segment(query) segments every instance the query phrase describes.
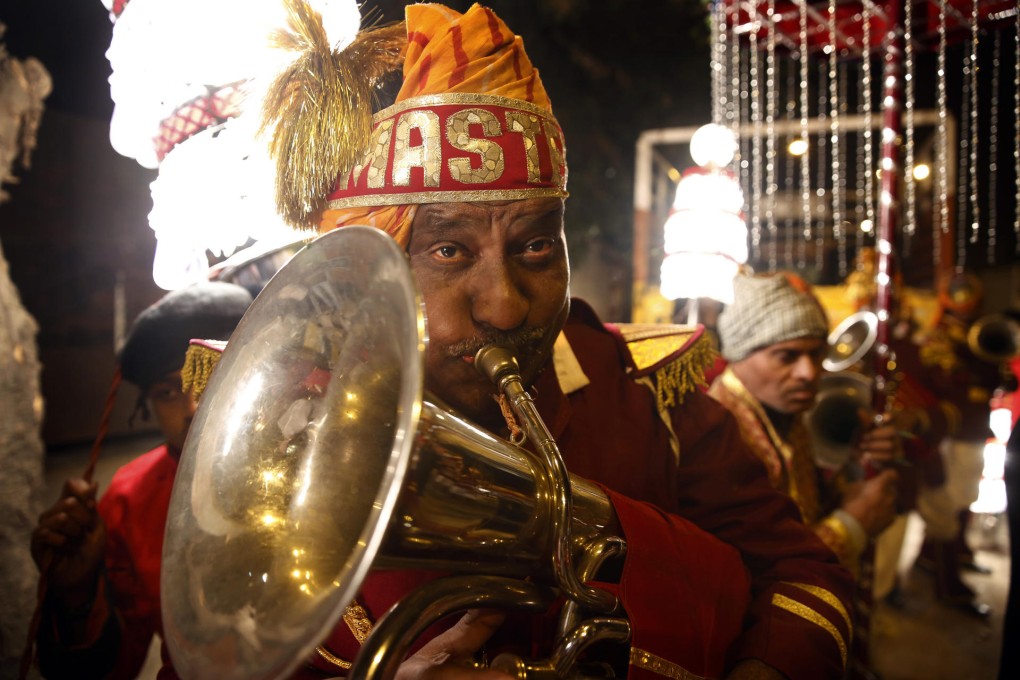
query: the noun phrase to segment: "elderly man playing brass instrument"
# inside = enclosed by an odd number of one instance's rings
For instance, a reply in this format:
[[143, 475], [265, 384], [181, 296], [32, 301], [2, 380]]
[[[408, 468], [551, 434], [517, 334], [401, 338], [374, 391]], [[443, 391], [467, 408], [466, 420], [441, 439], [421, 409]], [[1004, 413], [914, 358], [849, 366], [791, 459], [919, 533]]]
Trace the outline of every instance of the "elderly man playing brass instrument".
[[[803, 523], [790, 499], [772, 488], [762, 466], [741, 439], [735, 420], [697, 387], [713, 351], [700, 330], [603, 324], [585, 302], [570, 299], [564, 224], [567, 173], [565, 144], [549, 98], [519, 39], [490, 9], [474, 5], [463, 15], [439, 4], [408, 5], [404, 25], [366, 30], [341, 53], [314, 63], [339, 66], [347, 77], [382, 78], [389, 67], [403, 68], [403, 83], [393, 105], [373, 115], [371, 131], [358, 138], [357, 126], [320, 118], [323, 99], [308, 100], [286, 79], [268, 98], [267, 113], [283, 171], [278, 202], [296, 225], [317, 221], [321, 232], [365, 224], [387, 232], [406, 252], [425, 305], [428, 337], [425, 359], [426, 388], [462, 416], [505, 438], [514, 424], [494, 398], [495, 388], [473, 365], [477, 351], [494, 343], [511, 349], [520, 364], [522, 377], [570, 472], [598, 484], [609, 497], [628, 547], [621, 572], [599, 586], [618, 595], [631, 625], [630, 641], [601, 660], [630, 677], [838, 678], [843, 676], [852, 632], [849, 573]], [[548, 652], [550, 636], [539, 620], [472, 610], [451, 627], [430, 630], [400, 669], [399, 678], [506, 677], [501, 672], [472, 664], [510, 648], [540, 655]], [[367, 629], [428, 574], [411, 572], [371, 573], [342, 621], [297, 674], [301, 677], [343, 676], [358, 652]], [[326, 146], [352, 148], [356, 156], [337, 164], [319, 202], [308, 200], [308, 177], [328, 175], [329, 163], [303, 155]], [[329, 146], [313, 135], [332, 130]]]

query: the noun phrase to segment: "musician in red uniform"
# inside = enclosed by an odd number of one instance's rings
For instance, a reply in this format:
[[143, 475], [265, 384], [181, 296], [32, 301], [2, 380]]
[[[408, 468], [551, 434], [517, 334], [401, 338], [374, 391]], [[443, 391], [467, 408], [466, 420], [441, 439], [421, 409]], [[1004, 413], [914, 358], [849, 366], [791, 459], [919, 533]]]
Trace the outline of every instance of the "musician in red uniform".
[[48, 587], [38, 639], [40, 669], [47, 678], [134, 678], [143, 666], [153, 635], [162, 630], [159, 602], [161, 552], [170, 496], [179, 458], [195, 411], [194, 400], [182, 390], [181, 370], [191, 337], [227, 339], [253, 299], [246, 289], [226, 282], [199, 283], [166, 295], [138, 315], [117, 357], [124, 379], [140, 389], [138, 408], [147, 418], [150, 408], [166, 442], [119, 468], [97, 504], [98, 485], [79, 478], [67, 480], [60, 498], [42, 514], [32, 536], [32, 552], [38, 566], [52, 558], [52, 566], [46, 574]]
[[[322, 165], [299, 166], [304, 157], [286, 156], [281, 204], [298, 224], [317, 218], [322, 231], [363, 223], [386, 231], [405, 249], [424, 300], [428, 326], [427, 389], [464, 416], [500, 436], [508, 436], [508, 423], [493, 397], [494, 387], [470, 364], [477, 349], [494, 341], [509, 345], [521, 363], [523, 377], [571, 472], [605, 486], [629, 547], [617, 589], [634, 630], [620, 670], [634, 677], [839, 678], [844, 672], [851, 634], [849, 573], [799, 519], [795, 505], [771, 488], [762, 466], [741, 441], [736, 423], [721, 407], [697, 389], [712, 353], [699, 332], [667, 328], [650, 330], [602, 323], [585, 303], [569, 298], [569, 272], [563, 226], [567, 178], [564, 139], [541, 81], [514, 33], [489, 9], [475, 5], [463, 15], [439, 4], [406, 7], [406, 38], [398, 53], [404, 81], [393, 105], [375, 114], [372, 133], [357, 141], [341, 133], [340, 121], [304, 121], [294, 117], [324, 108], [303, 105], [298, 91], [280, 88], [282, 109], [274, 119], [288, 150], [302, 143], [300, 130], [337, 129], [337, 138], [328, 145], [303, 144], [300, 148], [352, 145], [364, 154], [333, 170], [340, 176], [325, 205], [316, 205], [300, 189], [290, 194], [286, 177], [324, 176]], [[464, 668], [497, 627], [499, 639], [534, 640], [533, 651], [548, 651], [548, 640], [501, 622], [502, 614], [471, 614], [429, 642], [402, 666], [400, 677], [437, 677], [451, 673], [495, 676], [495, 671]], [[309, 677], [342, 674], [358, 650], [364, 630], [413, 585], [414, 577], [376, 573], [301, 675]], [[394, 55], [364, 34], [342, 56], [345, 74], [380, 74], [375, 57]], [[333, 57], [302, 63], [334, 64]]]

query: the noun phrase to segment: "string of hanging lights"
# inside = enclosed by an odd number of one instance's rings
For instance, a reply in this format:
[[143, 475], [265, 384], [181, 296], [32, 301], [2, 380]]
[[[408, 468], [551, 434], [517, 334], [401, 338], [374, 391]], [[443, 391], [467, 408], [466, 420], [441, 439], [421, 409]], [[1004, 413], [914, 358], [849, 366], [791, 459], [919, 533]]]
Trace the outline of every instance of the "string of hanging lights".
[[[782, 231], [785, 235], [783, 255], [783, 263], [785, 268], [792, 268], [794, 260], [794, 247], [797, 240], [794, 220], [795, 212], [788, 207], [784, 212], [783, 226]], [[796, 74], [793, 68], [786, 68], [786, 94], [784, 112], [784, 120], [789, 122], [795, 120], [797, 116], [797, 104], [795, 84]], [[783, 190], [786, 196], [794, 195], [795, 175], [794, 164], [788, 161], [783, 164]], [[794, 139], [792, 133], [787, 133], [784, 140], [777, 146], [781, 149], [789, 148]]]
[[939, 0], [938, 21], [938, 64], [936, 76], [938, 121], [937, 134], [937, 161], [938, 183], [937, 195], [938, 219], [934, 222], [935, 228], [933, 235], [933, 263], [937, 269], [941, 262], [943, 236], [949, 233], [948, 157], [948, 112], [946, 80], [947, 74], [946, 56], [947, 38], [946, 0]]
[[751, 249], [756, 258], [760, 257], [760, 250], [762, 234], [762, 181], [763, 157], [762, 152], [763, 132], [762, 95], [760, 84], [760, 61], [758, 43], [760, 20], [755, 9], [750, 37], [750, 59], [751, 119], [754, 130], [751, 140], [752, 149], [751, 170], [750, 231]]
[[971, 205], [970, 197], [967, 190], [971, 168], [969, 164], [974, 141], [971, 136], [972, 119], [970, 115], [971, 107], [971, 57], [968, 38], [967, 48], [963, 58], [963, 79], [961, 88], [960, 139], [960, 152], [957, 157], [956, 176], [957, 183], [956, 192], [956, 252], [956, 267], [961, 272], [966, 265], [967, 230], [962, 227], [968, 223], [968, 209]]
[[839, 274], [842, 279], [846, 273], [846, 245], [843, 218], [843, 200], [841, 194], [841, 183], [843, 172], [841, 164], [843, 140], [841, 125], [840, 104], [841, 106], [838, 49], [836, 25], [837, 0], [829, 0], [828, 17], [829, 44], [823, 49], [828, 56], [829, 112], [829, 130], [831, 150], [831, 191], [832, 229], [837, 245], [839, 261]]
[[[1017, 3], [1005, 0], [717, 0], [725, 9], [718, 13], [712, 44], [714, 87], [726, 95], [713, 96], [714, 117], [738, 133], [740, 153], [737, 165], [745, 196], [752, 265], [765, 269], [796, 266], [820, 282], [843, 276], [855, 253], [871, 246], [876, 236], [879, 179], [883, 170], [875, 135], [885, 102], [878, 100], [872, 55], [883, 50], [891, 29], [903, 38], [899, 111], [903, 124], [894, 151], [903, 160], [896, 205], [900, 221], [895, 246], [904, 260], [916, 249], [932, 250], [929, 268], [914, 269], [914, 275], [963, 265], [981, 248], [989, 265], [1001, 257], [1002, 234], [995, 224], [1005, 205], [1001, 200], [1002, 166], [991, 157], [990, 141], [1008, 138], [1003, 129], [1016, 125], [997, 114], [1009, 62], [985, 64], [988, 32], [1014, 28]], [[934, 56], [919, 72], [919, 52]], [[931, 112], [917, 107], [932, 92]], [[1020, 219], [1014, 219], [1013, 239], [1020, 238]], [[1014, 113], [1020, 115], [1020, 101], [1014, 97]], [[926, 65], [938, 59], [934, 74]], [[1012, 165], [1020, 167], [1019, 150]]]
[[[988, 193], [987, 241], [986, 260], [988, 264], [994, 264], [997, 243], [998, 159], [998, 147], [999, 102], [997, 97], [993, 97], [989, 115], [989, 172]], [[993, 37], [992, 83], [991, 88], [993, 93], [999, 91], [1001, 76], [1001, 34], [997, 31]]]
[[874, 174], [871, 170], [874, 166], [873, 121], [872, 117], [873, 107], [871, 60], [871, 47], [872, 42], [871, 29], [874, 8], [870, 0], [863, 2], [862, 25], [862, 34], [863, 40], [861, 66], [861, 88], [863, 95], [861, 99], [864, 119], [862, 133], [863, 139], [863, 160], [864, 168], [861, 174], [864, 185], [864, 219], [858, 223], [862, 225], [858, 232], [861, 238], [859, 246], [863, 247], [863, 236], [873, 230], [875, 222], [874, 189]]
[[[1015, 141], [1014, 154], [1015, 185], [1016, 191], [1014, 204], [1015, 208], [1014, 232], [1015, 254], [1020, 254], [1020, 130], [1016, 130], [1014, 136]], [[1014, 78], [1014, 125], [1020, 125], [1020, 10], [1015, 13], [1015, 31], [1014, 35], [1015, 53]]]
[[917, 190], [915, 178], [915, 91], [916, 87], [914, 67], [913, 3], [907, 2], [905, 6], [904, 31], [904, 125], [905, 131], [904, 158], [904, 167], [908, 170], [904, 173], [905, 211], [903, 229], [904, 238], [903, 243], [904, 259], [908, 259], [911, 251], [912, 240], [916, 230]]
[[765, 186], [766, 190], [765, 207], [765, 223], [769, 238], [768, 261], [768, 271], [776, 271], [777, 264], [778, 230], [775, 219], [776, 196], [777, 192], [776, 169], [776, 132], [775, 121], [777, 109], [777, 80], [776, 76], [777, 62], [776, 55], [775, 0], [768, 0], [766, 12], [766, 22], [768, 26], [766, 57], [766, 75], [765, 88], [767, 93], [766, 104], [766, 116]]
[[[968, 195], [971, 208], [970, 236], [969, 243], [974, 244], [978, 243], [981, 211], [978, 184], [979, 157], [978, 138], [979, 133], [978, 102], [979, 80], [978, 76], [979, 72], [978, 50], [979, 44], [979, 0], [973, 0], [971, 22], [969, 89], [970, 142], [969, 155], [969, 191]], [[966, 258], [965, 252], [961, 258], [961, 269]]]
[[827, 132], [828, 124], [828, 80], [828, 70], [820, 65], [817, 70], [818, 88], [817, 116], [820, 124], [818, 130], [816, 142], [817, 148], [816, 158], [817, 176], [814, 192], [818, 199], [819, 209], [819, 226], [815, 231], [814, 251], [815, 255], [814, 264], [816, 271], [821, 271], [824, 266], [826, 235], [825, 225], [829, 218], [824, 209], [822, 200], [826, 193], [825, 187], [828, 179], [826, 169], [828, 161], [830, 157]]
[[798, 51], [800, 82], [800, 140], [802, 147], [799, 154], [800, 178], [800, 189], [803, 225], [802, 238], [798, 252], [798, 267], [803, 270], [806, 266], [806, 256], [807, 244], [813, 241], [810, 176], [809, 133], [809, 54], [807, 29], [808, 23], [807, 3], [800, 3], [798, 7]]

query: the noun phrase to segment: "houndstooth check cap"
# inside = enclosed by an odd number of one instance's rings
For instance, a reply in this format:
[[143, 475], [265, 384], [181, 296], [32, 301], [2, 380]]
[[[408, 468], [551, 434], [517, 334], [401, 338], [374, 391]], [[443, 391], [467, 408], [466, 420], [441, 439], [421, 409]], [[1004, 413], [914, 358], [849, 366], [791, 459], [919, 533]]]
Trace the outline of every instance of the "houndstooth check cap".
[[813, 294], [796, 289], [784, 273], [765, 275], [745, 275], [734, 278], [734, 301], [719, 315], [718, 328], [722, 356], [729, 362], [740, 361], [758, 349], [784, 341], [807, 337], [827, 338], [828, 326], [825, 313]]

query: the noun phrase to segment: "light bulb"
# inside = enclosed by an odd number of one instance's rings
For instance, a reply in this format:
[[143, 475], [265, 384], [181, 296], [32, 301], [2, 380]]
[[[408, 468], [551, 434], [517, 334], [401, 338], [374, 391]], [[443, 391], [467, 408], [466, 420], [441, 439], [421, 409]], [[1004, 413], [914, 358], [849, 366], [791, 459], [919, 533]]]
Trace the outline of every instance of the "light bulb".
[[690, 153], [693, 160], [700, 166], [722, 168], [729, 164], [733, 159], [737, 149], [737, 141], [733, 131], [723, 126], [715, 124], [708, 124], [696, 129], [690, 141]]

